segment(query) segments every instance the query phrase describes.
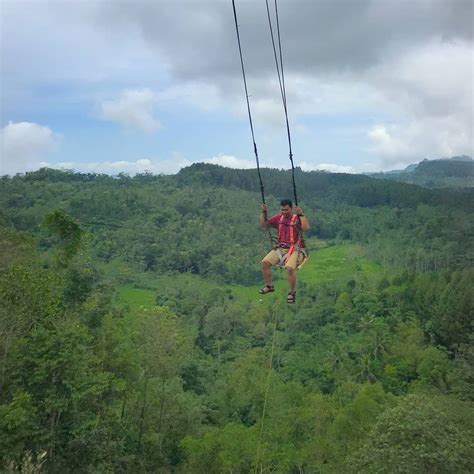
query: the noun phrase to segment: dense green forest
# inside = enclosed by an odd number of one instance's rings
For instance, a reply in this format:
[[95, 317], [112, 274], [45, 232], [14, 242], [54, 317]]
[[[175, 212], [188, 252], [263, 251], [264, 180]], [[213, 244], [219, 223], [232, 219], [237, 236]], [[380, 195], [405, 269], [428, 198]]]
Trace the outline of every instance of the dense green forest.
[[[285, 274], [275, 273], [278, 292], [262, 299], [257, 293], [261, 281], [259, 261], [269, 247], [268, 236], [258, 227], [259, 195], [255, 170], [234, 170], [198, 163], [172, 176], [112, 176], [45, 170], [0, 179], [0, 469], [6, 472], [111, 472], [244, 473], [251, 472], [312, 473], [468, 473], [474, 471], [473, 229], [474, 189], [433, 189], [365, 176], [296, 171], [300, 203], [312, 224], [307, 236], [312, 258], [298, 274], [298, 299], [294, 308], [285, 304]], [[263, 174], [270, 208], [277, 212], [279, 198], [292, 196], [290, 172], [265, 168]]]

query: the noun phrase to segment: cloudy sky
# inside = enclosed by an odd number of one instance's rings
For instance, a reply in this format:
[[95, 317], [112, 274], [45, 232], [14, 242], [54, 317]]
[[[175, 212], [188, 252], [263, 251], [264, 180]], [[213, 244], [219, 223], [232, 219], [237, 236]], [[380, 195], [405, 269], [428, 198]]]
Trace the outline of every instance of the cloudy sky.
[[[236, 38], [231, 0], [49, 0], [0, 0], [1, 28], [1, 152], [0, 175], [34, 170], [44, 166], [114, 174], [124, 172], [176, 173], [181, 167], [201, 161], [241, 168], [255, 167]], [[473, 155], [473, 0], [279, 0], [278, 6], [281, 30], [287, 98], [295, 164], [306, 170], [317, 169], [352, 172], [398, 169], [426, 157], [432, 159], [462, 154]], [[288, 168], [289, 162], [283, 111], [276, 73], [264, 0], [236, 0], [255, 134], [262, 166]]]

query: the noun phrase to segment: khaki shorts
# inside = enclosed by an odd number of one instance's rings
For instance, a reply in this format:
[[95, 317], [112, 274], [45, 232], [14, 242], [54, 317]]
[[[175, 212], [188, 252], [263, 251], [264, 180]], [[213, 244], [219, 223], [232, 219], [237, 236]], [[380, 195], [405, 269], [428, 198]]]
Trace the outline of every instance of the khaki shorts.
[[[284, 268], [291, 268], [294, 270], [303, 262], [304, 256], [303, 252], [299, 252], [296, 247], [293, 252], [289, 258], [284, 264]], [[270, 263], [274, 266], [278, 265], [280, 261], [280, 258], [276, 250], [271, 250], [262, 260], [262, 264], [265, 260]], [[279, 250], [284, 256], [290, 250], [281, 248]]]

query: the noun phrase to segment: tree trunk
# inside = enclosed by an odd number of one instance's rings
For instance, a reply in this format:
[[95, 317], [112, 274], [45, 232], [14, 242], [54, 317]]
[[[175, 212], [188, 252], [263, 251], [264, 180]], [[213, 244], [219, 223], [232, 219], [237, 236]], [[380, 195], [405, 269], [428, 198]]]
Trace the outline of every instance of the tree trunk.
[[158, 432], [161, 434], [160, 439], [160, 454], [162, 454], [163, 442], [162, 444], [163, 438], [163, 436], [161, 432], [162, 430], [162, 426], [164, 410], [165, 396], [165, 386], [166, 380], [164, 377], [162, 380], [162, 388], [160, 404], [160, 410], [158, 426]]
[[146, 407], [147, 399], [147, 394], [148, 378], [146, 370], [145, 371], [145, 378], [144, 393], [142, 405], [141, 412], [139, 427], [139, 435], [138, 448], [140, 451], [142, 438], [143, 430], [144, 415]]

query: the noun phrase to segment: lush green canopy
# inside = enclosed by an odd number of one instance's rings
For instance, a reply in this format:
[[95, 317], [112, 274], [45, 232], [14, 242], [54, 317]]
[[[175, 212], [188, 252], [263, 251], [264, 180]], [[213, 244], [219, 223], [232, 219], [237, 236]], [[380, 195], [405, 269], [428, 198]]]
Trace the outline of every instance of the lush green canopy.
[[[297, 307], [287, 307], [280, 293], [258, 301], [259, 260], [269, 243], [258, 227], [259, 198], [254, 172], [231, 170], [208, 165], [195, 165], [174, 176], [113, 177], [46, 170], [0, 180], [0, 469], [33, 472], [41, 466], [48, 472], [284, 472], [331, 473], [340, 472], [454, 473], [473, 472], [473, 347], [472, 190], [433, 190], [357, 176], [297, 172], [302, 204], [311, 224], [308, 242], [313, 251], [310, 263], [300, 273]], [[288, 172], [264, 169], [270, 206], [277, 211], [277, 198], [291, 196]], [[277, 285], [284, 290], [284, 275], [276, 275]]]

